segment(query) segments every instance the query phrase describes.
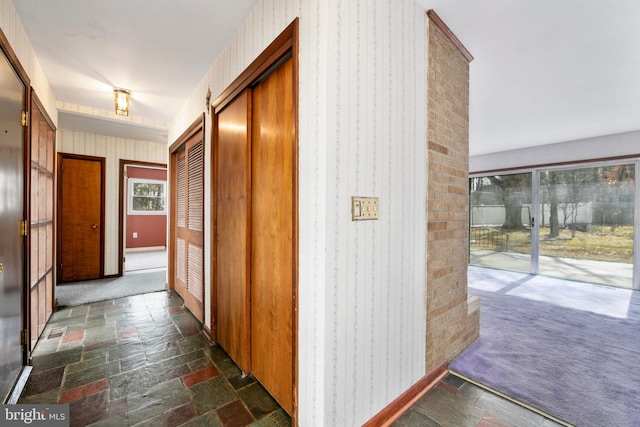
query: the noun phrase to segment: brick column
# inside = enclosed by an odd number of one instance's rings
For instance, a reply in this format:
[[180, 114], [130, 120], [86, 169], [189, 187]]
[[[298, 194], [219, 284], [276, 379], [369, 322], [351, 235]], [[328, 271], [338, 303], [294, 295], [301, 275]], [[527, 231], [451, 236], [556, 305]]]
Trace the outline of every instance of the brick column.
[[427, 235], [426, 331], [426, 372], [430, 371], [443, 361], [449, 362], [472, 343], [479, 335], [479, 309], [469, 310], [467, 291], [469, 186], [468, 182], [469, 166], [469, 63], [473, 58], [456, 37], [431, 9], [428, 14], [428, 59], [427, 88], [428, 138]]

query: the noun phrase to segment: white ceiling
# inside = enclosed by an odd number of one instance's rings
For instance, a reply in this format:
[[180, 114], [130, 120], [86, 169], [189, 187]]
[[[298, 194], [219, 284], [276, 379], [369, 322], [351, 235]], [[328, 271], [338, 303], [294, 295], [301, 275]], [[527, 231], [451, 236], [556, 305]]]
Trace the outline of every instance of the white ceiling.
[[[472, 155], [636, 130], [640, 130], [640, 0], [415, 0], [426, 9], [434, 9], [475, 57], [470, 69], [470, 151]], [[113, 86], [132, 90], [131, 115], [168, 123], [214, 61], [257, 0], [55, 0], [13, 0], [43, 68], [58, 100], [109, 111], [113, 108]], [[78, 126], [95, 126], [82, 117], [61, 111], [60, 124]], [[166, 134], [166, 130], [149, 128], [145, 132]], [[112, 122], [105, 127], [118, 128]]]
[[[131, 90], [131, 115], [149, 121], [170, 122], [252, 9], [259, 0], [57, 0], [53, 1], [33, 0], [12, 0], [43, 69], [58, 101], [113, 112], [113, 87], [119, 87]], [[166, 142], [167, 128], [142, 126], [134, 122], [109, 120], [105, 123], [98, 118], [63, 110], [59, 112], [59, 125], [84, 130], [106, 131], [117, 135]]]
[[475, 58], [470, 66], [470, 154], [479, 154], [624, 132], [640, 129], [640, 1], [636, 0], [418, 0], [427, 9], [433, 9], [452, 30]]

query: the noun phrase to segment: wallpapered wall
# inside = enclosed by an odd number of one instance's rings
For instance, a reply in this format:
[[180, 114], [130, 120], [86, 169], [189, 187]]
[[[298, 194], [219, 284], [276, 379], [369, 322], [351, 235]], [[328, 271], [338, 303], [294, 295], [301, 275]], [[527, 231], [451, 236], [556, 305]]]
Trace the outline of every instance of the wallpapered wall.
[[56, 126], [58, 121], [56, 106], [56, 100], [52, 90], [36, 57], [31, 44], [19, 18], [11, 0], [0, 0], [0, 27], [4, 33], [22, 66], [31, 80], [31, 85], [45, 108], [46, 111]]
[[163, 144], [126, 138], [108, 136], [87, 132], [60, 129], [57, 134], [57, 151], [91, 156], [102, 157], [106, 158], [105, 185], [105, 248], [104, 275], [114, 275], [118, 273], [118, 256], [119, 176], [120, 159], [135, 160], [154, 163], [167, 164], [167, 147]]
[[[361, 425], [425, 374], [425, 320], [426, 82], [426, 13], [411, 0], [346, 1], [342, 0], [264, 0], [259, 2], [181, 109], [170, 130], [169, 141], [173, 142], [205, 109], [205, 96], [209, 87], [215, 99], [296, 16], [300, 18], [299, 123], [299, 345], [299, 424], [304, 426]], [[351, 222], [350, 196], [378, 196], [380, 203], [379, 221]], [[210, 259], [210, 227], [206, 227], [206, 259]], [[207, 115], [206, 141], [210, 141], [211, 115]], [[205, 206], [210, 206], [210, 185], [205, 190]], [[209, 163], [204, 171], [209, 184], [211, 172]], [[210, 282], [211, 270], [206, 270], [206, 283]], [[207, 144], [207, 160], [211, 152]]]

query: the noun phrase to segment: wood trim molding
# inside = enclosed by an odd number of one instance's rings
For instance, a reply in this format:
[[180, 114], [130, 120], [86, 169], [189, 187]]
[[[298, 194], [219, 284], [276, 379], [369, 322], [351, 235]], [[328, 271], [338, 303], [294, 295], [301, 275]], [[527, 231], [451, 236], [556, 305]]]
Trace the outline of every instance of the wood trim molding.
[[362, 427], [385, 427], [389, 426], [405, 412], [418, 400], [425, 394], [436, 386], [448, 373], [447, 362], [443, 361], [440, 365], [427, 374], [367, 422]]
[[183, 132], [169, 148], [169, 153], [172, 154], [176, 152], [193, 134], [202, 130], [204, 136], [205, 126], [205, 113], [203, 113]]
[[430, 21], [444, 33], [447, 37], [457, 48], [462, 54], [469, 63], [474, 59], [470, 52], [466, 48], [462, 43], [451, 30], [437, 14], [433, 9], [427, 11], [427, 15]]
[[[118, 272], [114, 277], [119, 277], [123, 276], [124, 272], [123, 260], [125, 251], [124, 232], [125, 210], [126, 202], [124, 198], [125, 194], [125, 167], [130, 166], [145, 166], [163, 168], [166, 170], [168, 176], [168, 165], [165, 163], [156, 163], [132, 160], [124, 159], [119, 159], [119, 186], [118, 195], [119, 203], [118, 214], [119, 218], [118, 223]], [[169, 186], [168, 179], [167, 180], [167, 187]]]
[[0, 50], [2, 50], [8, 59], [10, 64], [14, 69], [25, 86], [25, 90], [29, 89], [30, 83], [30, 79], [26, 71], [23, 67], [14, 51], [13, 50], [4, 32], [0, 28]]
[[[216, 113], [223, 109], [225, 105], [234, 99], [240, 92], [254, 84], [262, 76], [288, 54], [292, 52], [297, 63], [298, 35], [298, 25], [299, 19], [295, 18], [293, 22], [256, 58], [215, 100], [212, 105], [214, 113]], [[297, 83], [297, 74], [294, 75]]]
[[[54, 123], [50, 116], [46, 110], [43, 104], [40, 100], [35, 91], [35, 89], [31, 88], [31, 94], [32, 102], [36, 105], [43, 117], [50, 127], [54, 132], [54, 143], [55, 141], [55, 137], [57, 128]], [[30, 113], [32, 114], [32, 110]]]

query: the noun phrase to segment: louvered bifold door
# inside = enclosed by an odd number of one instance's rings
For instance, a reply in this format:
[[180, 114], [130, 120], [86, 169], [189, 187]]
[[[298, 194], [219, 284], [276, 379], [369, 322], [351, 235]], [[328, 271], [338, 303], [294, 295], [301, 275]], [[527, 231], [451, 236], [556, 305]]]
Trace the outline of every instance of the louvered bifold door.
[[204, 260], [203, 243], [204, 235], [203, 231], [204, 205], [204, 148], [202, 132], [197, 132], [185, 144], [185, 149], [175, 154], [175, 177], [176, 181], [175, 194], [176, 201], [175, 234], [175, 275], [174, 279], [175, 289], [184, 300], [186, 306], [201, 323], [204, 319], [203, 303], [204, 299]]

